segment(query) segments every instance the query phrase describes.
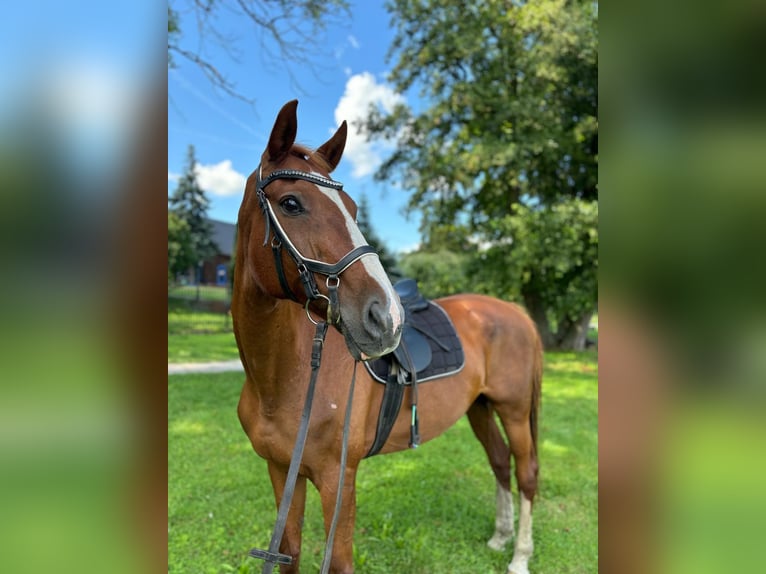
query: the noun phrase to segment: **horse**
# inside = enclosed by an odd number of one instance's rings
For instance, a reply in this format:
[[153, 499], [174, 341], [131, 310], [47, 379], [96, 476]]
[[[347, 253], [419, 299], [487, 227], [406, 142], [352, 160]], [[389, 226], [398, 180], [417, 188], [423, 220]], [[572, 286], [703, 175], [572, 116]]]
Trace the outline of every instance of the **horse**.
[[[297, 143], [297, 99], [281, 107], [257, 169], [249, 176], [239, 214], [231, 314], [245, 379], [237, 409], [239, 420], [256, 453], [266, 460], [278, 509], [287, 489], [293, 449], [301, 429], [301, 401], [315, 375], [316, 394], [307, 424], [305, 451], [295, 464], [294, 485], [282, 525], [280, 573], [299, 573], [302, 528], [308, 479], [319, 491], [328, 541], [330, 573], [349, 574], [354, 571], [352, 543], [356, 512], [355, 481], [358, 466], [374, 442], [383, 389], [363, 368], [356, 372], [357, 363], [392, 353], [400, 341], [404, 316], [402, 305], [377, 257], [356, 225], [357, 206], [331, 174], [341, 160], [347, 137], [346, 121], [316, 151]], [[526, 574], [533, 549], [532, 508], [538, 481], [537, 432], [542, 377], [542, 345], [534, 324], [520, 306], [482, 295], [462, 293], [437, 300], [455, 326], [465, 354], [465, 366], [457, 375], [418, 386], [421, 441], [425, 442], [439, 436], [466, 414], [472, 429], [486, 453], [496, 480], [495, 530], [487, 545], [501, 551], [514, 536], [514, 506], [511, 491], [511, 454], [519, 491], [519, 523], [509, 574]], [[389, 453], [410, 448], [410, 414], [402, 409], [380, 453]], [[324, 320], [331, 325], [322, 343], [317, 343], [313, 327]], [[309, 364], [318, 346], [323, 353], [317, 375]], [[503, 437], [494, 413], [501, 422], [507, 441]], [[348, 398], [355, 379], [356, 391]], [[350, 405], [348, 422], [343, 416]]]

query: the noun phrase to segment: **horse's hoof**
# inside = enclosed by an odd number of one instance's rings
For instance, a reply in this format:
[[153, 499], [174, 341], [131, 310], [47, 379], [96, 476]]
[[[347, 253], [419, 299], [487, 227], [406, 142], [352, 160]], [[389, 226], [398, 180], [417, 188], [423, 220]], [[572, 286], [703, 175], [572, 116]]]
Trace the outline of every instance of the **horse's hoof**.
[[508, 542], [514, 537], [512, 533], [509, 535], [502, 535], [494, 534], [491, 539], [487, 542], [487, 546], [491, 549], [496, 551], [500, 551], [504, 550]]

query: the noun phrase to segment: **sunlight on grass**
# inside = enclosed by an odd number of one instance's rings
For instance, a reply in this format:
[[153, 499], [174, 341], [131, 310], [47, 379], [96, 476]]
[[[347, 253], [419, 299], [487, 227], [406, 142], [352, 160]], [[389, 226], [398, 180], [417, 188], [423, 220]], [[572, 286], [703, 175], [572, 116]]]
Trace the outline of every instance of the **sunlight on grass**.
[[731, 570], [747, 572], [760, 571], [752, 562], [752, 557], [760, 557], [760, 567], [763, 563], [763, 534], [766, 523], [766, 499], [763, 488], [763, 477], [766, 472], [766, 463], [761, 453], [766, 442], [762, 414], [745, 408], [737, 412], [724, 412], [716, 402], [703, 399], [675, 411], [674, 420], [668, 422], [660, 469], [662, 483], [666, 485], [659, 508], [661, 547], [669, 572], [710, 573]]
[[187, 420], [174, 421], [168, 428], [168, 432], [172, 434], [203, 434], [206, 430], [205, 426], [201, 423]]
[[570, 449], [562, 445], [554, 443], [548, 440], [544, 440], [541, 444], [541, 456], [545, 456], [545, 454], [558, 455], [563, 455], [568, 453]]
[[569, 398], [588, 397], [594, 392], [593, 385], [587, 380], [578, 380], [571, 377], [565, 377], [566, 385], [548, 390], [546, 394], [550, 397], [563, 398]]

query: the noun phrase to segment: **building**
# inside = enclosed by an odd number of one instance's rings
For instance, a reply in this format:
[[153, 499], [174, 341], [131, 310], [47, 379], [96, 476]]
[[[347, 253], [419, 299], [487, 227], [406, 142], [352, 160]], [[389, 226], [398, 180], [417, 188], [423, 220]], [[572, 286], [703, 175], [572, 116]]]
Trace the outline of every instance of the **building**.
[[227, 286], [230, 284], [231, 262], [234, 251], [236, 236], [236, 224], [211, 219], [207, 219], [212, 227], [212, 239], [218, 248], [218, 253], [212, 257], [204, 260], [202, 269], [201, 284], [210, 285]]

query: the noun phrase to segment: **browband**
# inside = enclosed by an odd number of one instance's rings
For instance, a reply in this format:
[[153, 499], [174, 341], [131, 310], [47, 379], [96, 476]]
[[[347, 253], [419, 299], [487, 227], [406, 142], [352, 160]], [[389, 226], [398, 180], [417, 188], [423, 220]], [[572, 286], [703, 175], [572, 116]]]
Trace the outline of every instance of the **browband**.
[[260, 166], [259, 168], [258, 189], [264, 189], [268, 184], [277, 179], [301, 179], [315, 184], [334, 189], [339, 190], [343, 189], [343, 184], [320, 175], [296, 170], [289, 169], [275, 170], [264, 179], [260, 179]]

